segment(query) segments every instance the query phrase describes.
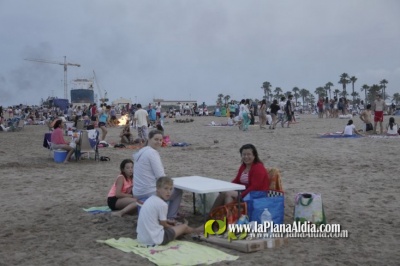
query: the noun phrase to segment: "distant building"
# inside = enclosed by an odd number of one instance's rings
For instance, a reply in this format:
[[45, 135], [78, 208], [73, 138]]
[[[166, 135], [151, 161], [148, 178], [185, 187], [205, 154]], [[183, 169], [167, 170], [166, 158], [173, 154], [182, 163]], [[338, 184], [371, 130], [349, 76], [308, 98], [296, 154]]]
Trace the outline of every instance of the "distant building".
[[195, 100], [171, 100], [157, 99], [153, 99], [153, 106], [160, 102], [161, 106], [174, 106], [178, 107], [180, 103], [186, 105], [187, 102], [189, 105], [197, 104], [197, 101]]

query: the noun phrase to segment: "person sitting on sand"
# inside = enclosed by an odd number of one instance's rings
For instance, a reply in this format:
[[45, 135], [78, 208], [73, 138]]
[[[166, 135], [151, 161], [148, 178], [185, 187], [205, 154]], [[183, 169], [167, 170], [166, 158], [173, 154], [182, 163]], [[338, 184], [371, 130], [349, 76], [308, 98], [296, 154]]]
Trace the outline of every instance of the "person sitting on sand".
[[[157, 180], [165, 175], [165, 171], [158, 150], [162, 147], [163, 136], [162, 132], [158, 130], [151, 130], [149, 133], [145, 146], [133, 155], [134, 161], [134, 179], [135, 185], [133, 189], [133, 193], [140, 201], [145, 202], [147, 199], [156, 194], [157, 189], [156, 184]], [[168, 211], [168, 219], [174, 219], [178, 218], [178, 211], [182, 197], [183, 192], [181, 189], [175, 188], [169, 198]]]
[[[59, 149], [66, 150], [68, 153], [63, 163], [67, 163], [74, 151], [74, 148], [70, 146], [68, 142], [64, 140], [63, 134], [64, 122], [60, 119], [58, 119], [54, 124], [54, 129], [51, 135], [51, 146], [53, 150]], [[79, 143], [79, 139], [76, 139], [75, 142], [77, 144]]]
[[120, 134], [121, 139], [121, 143], [129, 144], [133, 144], [134, 142], [133, 136], [131, 132], [130, 133], [130, 128], [129, 121], [127, 121], [127, 122]]
[[165, 245], [171, 241], [184, 234], [199, 233], [202, 231], [203, 226], [195, 229], [188, 226], [186, 222], [178, 225], [176, 222], [167, 219], [168, 208], [168, 204], [167, 202], [171, 196], [173, 191], [173, 180], [169, 177], [163, 177], [157, 178], [156, 185], [156, 194], [147, 199], [142, 206], [138, 220], [137, 231], [137, 240], [142, 244], [151, 246], [156, 245]]
[[117, 212], [113, 212], [112, 215], [119, 216], [121, 217], [126, 214], [133, 214], [137, 208], [137, 199], [133, 196], [132, 192], [133, 184], [133, 161], [130, 159], [124, 159], [120, 165], [120, 173], [113, 184], [108, 194], [107, 202], [110, 209]]
[[344, 136], [352, 136], [354, 134], [358, 135], [363, 136], [362, 134], [357, 131], [353, 123], [353, 120], [350, 119], [347, 124], [344, 130], [341, 134]]
[[[251, 191], [265, 191], [269, 189], [269, 176], [267, 171], [260, 159], [259, 159], [257, 150], [254, 145], [250, 144], [245, 144], [239, 149], [242, 161], [242, 162], [235, 179], [231, 182], [238, 184], [245, 185], [246, 189], [241, 192], [240, 196], [242, 199]], [[220, 192], [212, 207], [210, 212], [216, 208], [225, 204], [227, 204], [237, 200], [238, 195], [237, 191], [230, 191], [226, 192]]]
[[400, 135], [398, 133], [398, 126], [395, 122], [395, 121], [394, 117], [390, 117], [389, 120], [389, 122], [387, 126], [386, 127], [387, 132], [386, 133], [387, 136], [396, 136]]

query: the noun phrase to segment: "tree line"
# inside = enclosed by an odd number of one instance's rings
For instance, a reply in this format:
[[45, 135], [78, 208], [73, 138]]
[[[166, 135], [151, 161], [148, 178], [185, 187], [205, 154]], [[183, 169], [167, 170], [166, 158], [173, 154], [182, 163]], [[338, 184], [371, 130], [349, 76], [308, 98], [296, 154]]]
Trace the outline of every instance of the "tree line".
[[[270, 102], [274, 99], [279, 99], [284, 96], [292, 95], [295, 99], [296, 104], [300, 104], [299, 100], [301, 97], [303, 105], [308, 104], [314, 105], [316, 101], [315, 93], [319, 97], [332, 99], [332, 95], [337, 98], [343, 97], [346, 98], [351, 96], [352, 102], [358, 104], [361, 102], [361, 94], [355, 90], [355, 84], [358, 78], [354, 76], [350, 76], [346, 73], [342, 73], [339, 77], [338, 84], [342, 84], [342, 90], [336, 89], [331, 90], [334, 85], [332, 82], [327, 82], [324, 86], [320, 86], [315, 89], [314, 94], [305, 88], [300, 89], [299, 87], [295, 87], [290, 91], [283, 92], [282, 87], [276, 87], [273, 89], [271, 83], [267, 81], [263, 82], [261, 89], [263, 89], [264, 94], [263, 98]], [[359, 88], [364, 97], [364, 102], [365, 104], [373, 102], [377, 94], [381, 94], [383, 100], [387, 100], [391, 98], [396, 105], [400, 102], [400, 93], [395, 93], [390, 97], [386, 92], [388, 82], [386, 79], [382, 79], [379, 83], [370, 85], [364, 84]], [[232, 96], [228, 95], [224, 95], [220, 93], [217, 100], [217, 105], [227, 104]], [[347, 90], [347, 85], [351, 83], [351, 94]], [[254, 99], [257, 103], [258, 99]]]

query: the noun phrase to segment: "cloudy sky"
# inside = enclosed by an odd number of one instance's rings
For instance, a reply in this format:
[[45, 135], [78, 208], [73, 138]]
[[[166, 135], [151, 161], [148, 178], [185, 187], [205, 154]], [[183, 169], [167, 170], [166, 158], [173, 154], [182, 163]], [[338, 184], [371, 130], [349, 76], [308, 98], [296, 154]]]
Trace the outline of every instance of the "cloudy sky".
[[345, 72], [358, 78], [355, 86], [358, 93], [362, 84], [373, 85], [384, 79], [388, 80], [387, 91], [390, 95], [400, 90], [400, 0], [337, 0], [333, 1], [313, 0], [240, 0], [148, 0], [144, 1], [128, 0], [101, 1], [95, 0], [0, 0], [0, 106], [20, 103], [39, 104], [41, 98], [46, 98], [51, 95], [63, 98], [63, 66], [25, 61], [24, 58], [35, 58], [58, 62], [63, 62], [65, 55], [70, 63], [82, 64], [80, 68], [68, 67], [68, 87], [71, 88], [71, 80], [77, 78], [92, 78], [94, 69], [101, 89], [107, 91], [110, 101], [122, 96], [143, 103], [151, 102], [153, 97], [168, 100], [183, 100], [192, 99], [209, 104], [215, 103], [218, 94], [230, 95], [232, 99], [251, 98], [261, 99], [263, 95], [262, 82], [269, 81], [273, 88], [280, 87], [286, 92], [296, 86], [312, 91], [330, 81], [340, 90], [339, 75]]

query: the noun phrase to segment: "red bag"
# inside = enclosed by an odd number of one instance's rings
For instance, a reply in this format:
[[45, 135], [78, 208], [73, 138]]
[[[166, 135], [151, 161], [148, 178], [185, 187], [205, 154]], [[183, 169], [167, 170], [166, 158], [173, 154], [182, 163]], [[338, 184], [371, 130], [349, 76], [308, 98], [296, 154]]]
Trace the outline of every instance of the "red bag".
[[240, 205], [241, 211], [240, 209], [240, 214], [239, 216], [238, 204], [237, 202], [233, 202], [216, 208], [210, 213], [210, 218], [214, 219], [215, 220], [224, 220], [225, 216], [227, 224], [233, 224], [237, 222], [241, 215], [247, 215], [247, 203], [245, 202], [241, 202]]

